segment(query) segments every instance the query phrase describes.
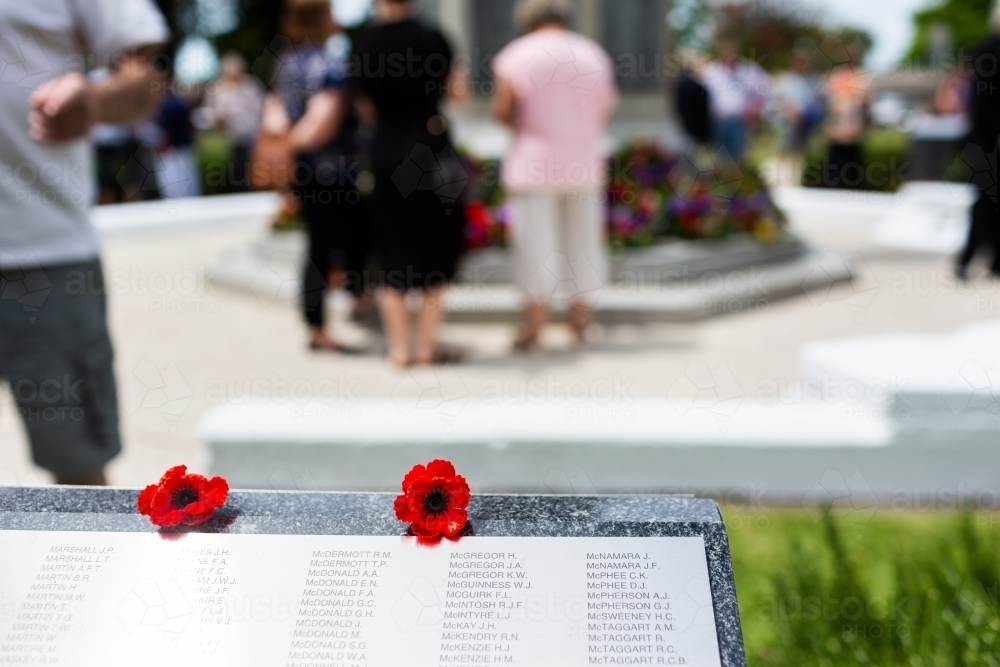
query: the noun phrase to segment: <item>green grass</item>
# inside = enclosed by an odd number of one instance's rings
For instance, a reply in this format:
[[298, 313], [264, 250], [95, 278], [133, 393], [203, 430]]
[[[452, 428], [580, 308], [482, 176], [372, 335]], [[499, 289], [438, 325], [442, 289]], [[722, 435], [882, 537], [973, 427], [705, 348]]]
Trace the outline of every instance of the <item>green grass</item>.
[[[904, 183], [912, 144], [910, 137], [904, 132], [888, 128], [872, 127], [866, 133], [861, 147], [864, 161], [865, 178], [858, 188], [871, 191], [894, 192]], [[781, 155], [781, 144], [779, 135], [770, 127], [751, 138], [747, 153], [747, 165], [753, 168], [759, 168], [766, 161]], [[804, 156], [806, 165], [804, 184], [814, 186], [818, 184], [818, 180], [824, 172], [824, 159], [829, 151], [829, 143], [822, 131], [815, 131], [807, 145]], [[964, 174], [959, 173], [948, 180], [963, 180]]]
[[196, 146], [201, 174], [203, 194], [208, 195], [221, 194], [227, 191], [224, 185], [227, 173], [228, 165], [232, 158], [232, 150], [230, 142], [225, 133], [218, 131], [207, 131], [199, 134]]
[[998, 580], [1000, 576], [1000, 515], [981, 513], [935, 513], [859, 512], [834, 518], [819, 511], [763, 510], [750, 512], [725, 508], [749, 667], [851, 667], [856, 666], [903, 667], [1000, 666], [1000, 611], [998, 607]]

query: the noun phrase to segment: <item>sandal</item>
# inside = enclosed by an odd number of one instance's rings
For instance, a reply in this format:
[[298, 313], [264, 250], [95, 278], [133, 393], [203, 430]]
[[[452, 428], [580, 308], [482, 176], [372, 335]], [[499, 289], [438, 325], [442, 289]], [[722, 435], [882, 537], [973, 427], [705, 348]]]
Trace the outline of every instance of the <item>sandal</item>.
[[530, 336], [522, 335], [517, 338], [513, 345], [513, 351], [516, 353], [530, 355], [537, 354], [542, 350], [537, 336]]
[[342, 345], [328, 338], [324, 338], [319, 340], [312, 340], [309, 344], [309, 349], [314, 352], [326, 352], [351, 355], [352, 354], [360, 354], [361, 350]]
[[461, 364], [466, 361], [467, 355], [465, 351], [455, 348], [439, 347], [434, 350], [431, 360], [418, 360], [414, 363], [422, 365], [438, 365]]

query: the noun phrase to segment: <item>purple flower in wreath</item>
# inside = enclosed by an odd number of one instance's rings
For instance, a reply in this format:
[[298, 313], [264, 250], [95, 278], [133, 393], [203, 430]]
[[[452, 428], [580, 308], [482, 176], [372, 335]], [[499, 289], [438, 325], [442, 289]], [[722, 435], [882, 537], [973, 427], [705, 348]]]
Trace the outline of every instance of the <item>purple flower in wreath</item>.
[[750, 194], [747, 200], [748, 207], [753, 211], [757, 213], [763, 213], [770, 209], [771, 205], [770, 197], [768, 195], [766, 191], [761, 190]]
[[625, 206], [617, 205], [612, 207], [610, 218], [612, 225], [616, 230], [624, 232], [634, 229], [639, 223], [637, 219], [635, 209]]
[[495, 209], [494, 218], [497, 224], [505, 228], [509, 227], [513, 216], [512, 206], [506, 203], [500, 205]]
[[729, 214], [735, 217], [745, 216], [753, 210], [747, 198], [737, 196], [732, 198], [729, 207]]

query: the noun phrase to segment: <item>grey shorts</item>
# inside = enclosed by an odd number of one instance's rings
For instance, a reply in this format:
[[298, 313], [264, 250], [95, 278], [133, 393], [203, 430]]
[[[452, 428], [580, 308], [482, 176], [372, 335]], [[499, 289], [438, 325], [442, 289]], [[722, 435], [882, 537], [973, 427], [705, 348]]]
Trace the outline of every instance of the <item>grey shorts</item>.
[[117, 395], [113, 369], [113, 352], [106, 324], [106, 300], [101, 263], [96, 261], [56, 266], [4, 266], [0, 272], [0, 374], [9, 384], [30, 439], [35, 463], [60, 476], [81, 476], [99, 471], [121, 451], [118, 423]]

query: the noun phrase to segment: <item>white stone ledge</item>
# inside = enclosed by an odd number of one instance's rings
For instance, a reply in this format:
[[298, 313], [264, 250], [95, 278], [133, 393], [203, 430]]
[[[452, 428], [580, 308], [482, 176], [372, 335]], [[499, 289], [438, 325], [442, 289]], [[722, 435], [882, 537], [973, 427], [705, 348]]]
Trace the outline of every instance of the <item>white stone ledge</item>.
[[408, 396], [390, 399], [296, 403], [232, 404], [212, 408], [201, 421], [199, 435], [212, 445], [262, 443], [374, 447], [399, 444], [472, 445], [501, 449], [518, 443], [573, 444], [606, 444], [621, 448], [646, 445], [673, 447], [723, 446], [742, 447], [880, 447], [889, 445], [894, 429], [887, 421], [844, 419], [844, 405], [757, 405], [741, 399], [708, 404], [685, 399], [663, 400], [638, 400], [614, 403], [579, 403], [569, 400], [554, 400], [538, 405], [519, 403], [492, 403], [458, 397], [448, 400], [431, 397]]
[[176, 231], [238, 225], [263, 227], [272, 217], [280, 205], [280, 197], [274, 192], [261, 192], [151, 201], [99, 206], [93, 209], [91, 216], [94, 226], [102, 237], [109, 238], [132, 234]]

